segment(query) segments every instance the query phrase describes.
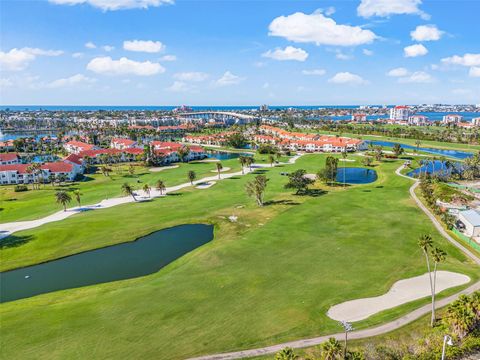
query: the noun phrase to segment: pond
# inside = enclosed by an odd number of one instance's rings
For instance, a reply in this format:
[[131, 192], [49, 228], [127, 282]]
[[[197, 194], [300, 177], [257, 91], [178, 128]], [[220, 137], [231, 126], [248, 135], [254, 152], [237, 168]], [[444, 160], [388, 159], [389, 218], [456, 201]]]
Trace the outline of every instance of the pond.
[[426, 173], [431, 174], [446, 175], [450, 175], [453, 173], [462, 173], [463, 169], [463, 164], [460, 162], [444, 162], [439, 160], [429, 161], [424, 160], [422, 165], [418, 168], [407, 173], [407, 176], [413, 177], [417, 177], [421, 174], [425, 174]]
[[[454, 150], [440, 149], [425, 147], [419, 147], [418, 150], [421, 151], [437, 155], [456, 158], [459, 159], [465, 159], [472, 156], [473, 154], [469, 152], [461, 151]], [[370, 143], [376, 146], [392, 147], [397, 143], [386, 141], [372, 141], [368, 140], [367, 143]], [[413, 145], [401, 144], [400, 145], [403, 149], [414, 150], [418, 148]]]
[[371, 183], [377, 180], [377, 174], [375, 170], [366, 168], [348, 167], [344, 168], [339, 166], [336, 177], [336, 181], [340, 183], [355, 184], [364, 184]]
[[12, 301], [54, 291], [138, 277], [154, 273], [178, 258], [213, 239], [213, 226], [201, 224], [187, 224], [158, 231], [132, 242], [124, 243], [81, 253], [44, 263], [0, 273], [0, 302]]
[[245, 156], [252, 156], [252, 154], [250, 153], [231, 152], [223, 151], [218, 151], [214, 150], [212, 151], [208, 151], [208, 158], [214, 158], [220, 160], [224, 160], [235, 159], [242, 155]]

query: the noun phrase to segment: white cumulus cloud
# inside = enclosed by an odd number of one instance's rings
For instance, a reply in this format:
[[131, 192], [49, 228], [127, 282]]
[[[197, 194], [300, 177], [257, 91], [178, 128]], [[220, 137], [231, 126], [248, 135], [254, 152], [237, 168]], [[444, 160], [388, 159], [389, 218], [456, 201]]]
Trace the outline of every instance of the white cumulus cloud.
[[199, 82], [204, 81], [210, 76], [206, 73], [202, 72], [180, 72], [182, 73], [178, 73], [174, 74], [174, 78], [181, 81], [194, 82]]
[[58, 88], [63, 87], [80, 84], [82, 83], [89, 84], [96, 82], [96, 79], [87, 77], [85, 75], [81, 74], [77, 74], [67, 78], [63, 78], [55, 80], [50, 83], [46, 85], [46, 87], [51, 88]]
[[424, 45], [420, 44], [413, 44], [415, 45], [411, 45], [404, 48], [404, 56], [407, 57], [414, 57], [423, 56], [427, 54], [428, 50]]
[[50, 0], [48, 1], [55, 4], [64, 5], [73, 5], [88, 4], [96, 8], [98, 8], [104, 11], [111, 11], [127, 9], [136, 9], [134, 8], [146, 9], [149, 7], [157, 7], [163, 4], [172, 4], [175, 2], [172, 0]]
[[354, 26], [337, 24], [333, 19], [326, 17], [321, 12], [315, 12], [311, 14], [307, 14], [300, 12], [287, 16], [281, 16], [274, 19], [269, 26], [269, 35], [282, 37], [294, 42], [305, 43], [314, 43], [318, 45], [353, 46], [370, 43], [374, 41], [378, 36], [370, 30], [363, 29], [359, 26]]
[[388, 76], [395, 77], [403, 77], [408, 75], [409, 73], [409, 72], [406, 68], [400, 67], [399, 68], [395, 68], [390, 70], [387, 74]]
[[58, 56], [63, 54], [63, 51], [59, 50], [47, 50], [36, 48], [32, 48], [27, 47], [19, 49], [14, 48], [7, 52], [0, 51], [0, 64], [3, 70], [15, 71], [19, 71], [25, 69], [29, 64], [31, 62], [36, 59], [37, 56]]
[[412, 40], [423, 42], [421, 41], [435, 41], [440, 40], [440, 39], [444, 33], [444, 32], [440, 30], [434, 25], [419, 25], [421, 26], [417, 26], [415, 30], [410, 33]]
[[354, 85], [365, 84], [368, 82], [365, 80], [360, 76], [359, 75], [348, 72], [339, 72], [329, 79], [328, 82], [338, 84], [352, 84]]
[[304, 75], [308, 75], [321, 76], [326, 74], [326, 70], [322, 69], [312, 69], [310, 70], [302, 70], [302, 74]]
[[165, 68], [158, 63], [148, 61], [142, 62], [131, 60], [125, 57], [123, 57], [118, 60], [114, 60], [110, 57], [96, 57], [87, 64], [87, 69], [96, 73], [111, 75], [129, 75], [129, 74], [141, 76], [150, 76], [165, 72]]
[[362, 53], [367, 56], [371, 56], [375, 53], [371, 50], [367, 49], [363, 49], [362, 52]]
[[107, 45], [103, 45], [105, 46], [102, 46], [102, 49], [107, 52], [110, 52], [114, 50], [116, 48], [113, 46]]
[[471, 67], [472, 66], [480, 66], [480, 54], [467, 53], [462, 56], [456, 55], [455, 55], [451, 57], [443, 58], [441, 61], [446, 64], [458, 65]]
[[425, 72], [422, 71], [413, 72], [410, 76], [399, 78], [398, 82], [403, 83], [430, 83], [434, 81], [433, 77], [429, 74]]
[[383, 17], [389, 17], [390, 15], [413, 14], [419, 15], [423, 18], [428, 20], [429, 16], [417, 7], [423, 2], [420, 0], [362, 0], [357, 9], [358, 15], [365, 18], [369, 18], [374, 16]]
[[165, 45], [163, 45], [160, 41], [142, 40], [132, 40], [130, 41], [124, 41], [123, 43], [123, 47], [125, 50], [137, 52], [156, 53], [163, 51], [165, 49]]
[[184, 82], [180, 81], [174, 81], [174, 83], [166, 89], [169, 91], [176, 92], [187, 92], [193, 89], [194, 88], [190, 85]]
[[472, 77], [480, 77], [480, 67], [471, 67], [469, 71], [469, 76]]
[[270, 58], [276, 60], [282, 61], [286, 61], [291, 60], [304, 62], [308, 57], [308, 53], [304, 50], [300, 48], [296, 48], [292, 46], [288, 46], [283, 49], [277, 47], [274, 51], [270, 50], [262, 54], [262, 57]]
[[161, 61], [167, 61], [169, 62], [178, 60], [176, 59], [178, 58], [174, 55], [165, 55], [160, 58]]
[[234, 85], [239, 83], [245, 79], [241, 77], [236, 75], [229, 71], [226, 71], [219, 79], [215, 81], [215, 85], [217, 86], [221, 86]]
[[84, 46], [89, 49], [96, 49], [97, 46], [92, 42], [90, 41], [86, 43], [85, 44]]

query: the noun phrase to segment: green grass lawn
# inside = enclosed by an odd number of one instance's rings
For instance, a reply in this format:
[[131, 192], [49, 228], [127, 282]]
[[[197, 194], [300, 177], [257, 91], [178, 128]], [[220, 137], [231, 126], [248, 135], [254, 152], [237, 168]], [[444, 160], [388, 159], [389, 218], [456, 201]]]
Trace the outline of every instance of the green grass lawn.
[[[195, 171], [198, 178], [216, 175], [210, 171], [217, 169], [215, 163], [199, 162], [191, 163], [180, 163], [178, 168], [164, 170], [160, 172], [152, 172], [147, 168], [139, 164], [135, 165], [135, 175], [128, 174], [128, 165], [116, 165], [112, 166], [116, 171], [112, 172], [110, 177], [103, 176], [99, 170], [94, 174], [86, 174], [84, 180], [72, 183], [67, 183], [61, 186], [53, 186], [49, 184], [42, 185], [41, 190], [31, 190], [24, 192], [15, 193], [12, 186], [0, 186], [0, 193], [0, 223], [25, 220], [30, 220], [46, 216], [62, 209], [62, 205], [56, 204], [54, 195], [57, 190], [62, 189], [70, 191], [78, 189], [82, 192], [82, 204], [94, 204], [104, 199], [122, 196], [121, 185], [125, 182], [132, 184], [135, 188], [141, 189], [146, 182], [153, 187], [158, 179], [162, 179], [168, 187], [188, 182], [187, 175], [189, 170]], [[237, 159], [230, 159], [221, 162], [223, 166], [232, 168], [228, 172], [240, 171], [241, 167]], [[68, 206], [77, 206], [74, 201]]]
[[[33, 264], [90, 249], [131, 240], [159, 229], [185, 223], [215, 223], [215, 239], [167, 266], [157, 273], [144, 277], [52, 293], [0, 305], [1, 332], [0, 357], [25, 359], [142, 358], [180, 359], [195, 355], [254, 347], [339, 331], [339, 325], [325, 315], [329, 307], [346, 300], [383, 294], [399, 279], [419, 275], [426, 271], [422, 254], [417, 245], [418, 236], [431, 233], [436, 244], [447, 251], [448, 259], [442, 269], [465, 273], [475, 280], [479, 277], [478, 270], [457, 250], [440, 237], [427, 218], [408, 196], [411, 181], [393, 174], [402, 161], [383, 162], [375, 167], [380, 178], [373, 184], [330, 188], [318, 184], [328, 193], [318, 196], [296, 196], [283, 188], [287, 178], [279, 173], [301, 168], [313, 173], [324, 166], [325, 155], [305, 155], [296, 164], [263, 169], [270, 179], [266, 195], [267, 205], [259, 209], [245, 194], [244, 185], [253, 175], [224, 180], [207, 190], [184, 189], [177, 194], [145, 203], [129, 204], [78, 215], [34, 229], [17, 233], [18, 245], [0, 250], [2, 270]], [[428, 301], [424, 299], [377, 315], [354, 325], [359, 328], [386, 321]], [[239, 216], [237, 224], [227, 221], [229, 215]], [[356, 161], [347, 166], [360, 166]]]

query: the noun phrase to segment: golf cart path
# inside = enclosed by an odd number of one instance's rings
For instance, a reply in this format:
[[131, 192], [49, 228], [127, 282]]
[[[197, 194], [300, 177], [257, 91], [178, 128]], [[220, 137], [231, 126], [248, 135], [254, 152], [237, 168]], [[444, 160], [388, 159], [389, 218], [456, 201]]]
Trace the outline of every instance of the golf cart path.
[[[259, 348], [233, 352], [209, 355], [192, 358], [189, 360], [227, 360], [261, 356], [278, 352], [286, 347], [295, 348], [303, 348], [318, 345], [326, 341], [332, 337], [338, 340], [343, 340], [345, 335], [343, 332], [317, 337], [297, 340]], [[354, 331], [349, 334], [349, 339], [362, 339], [385, 334], [404, 326], [431, 312], [431, 304], [427, 304], [399, 318], [384, 324], [370, 328]], [[415, 181], [409, 190], [410, 194], [416, 203], [425, 213], [433, 223], [442, 236], [459, 249], [475, 263], [480, 266], [480, 258], [478, 257], [451, 237], [437, 220], [418, 198], [415, 193], [415, 190], [419, 184], [419, 180], [401, 174], [401, 170], [405, 168], [403, 165], [395, 171], [396, 175]], [[456, 300], [460, 295], [464, 294], [468, 295], [480, 290], [480, 280], [465, 289], [455, 294], [436, 301], [436, 307], [441, 308]]]
[[[238, 176], [246, 175], [260, 168], [266, 168], [271, 166], [266, 164], [252, 164], [251, 168], [245, 167], [243, 172], [241, 171], [226, 174], [214, 175], [193, 181], [193, 185], [189, 182], [166, 188], [161, 195], [158, 190], [152, 188], [149, 195], [142, 190], [134, 191], [137, 201], [131, 196], [118, 197], [104, 200], [96, 204], [69, 208], [65, 211], [62, 210], [50, 215], [39, 219], [26, 221], [12, 222], [0, 224], [0, 240], [16, 232], [38, 227], [48, 223], [64, 220], [69, 217], [82, 212], [104, 209], [128, 203], [147, 201], [153, 198], [162, 197], [169, 193], [175, 192], [185, 188], [201, 184], [206, 182], [223, 180]], [[278, 165], [285, 165], [295, 163], [297, 159], [304, 154], [299, 154], [289, 159], [288, 162], [279, 163]]]

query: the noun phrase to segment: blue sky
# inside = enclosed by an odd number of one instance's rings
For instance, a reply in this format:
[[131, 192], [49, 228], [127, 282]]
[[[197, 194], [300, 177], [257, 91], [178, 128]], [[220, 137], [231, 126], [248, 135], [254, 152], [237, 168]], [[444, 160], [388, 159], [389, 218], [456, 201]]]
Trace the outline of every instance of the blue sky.
[[1, 105], [179, 105], [256, 105], [260, 104], [295, 105], [351, 104], [480, 103], [480, 33], [478, 29], [479, 1], [362, 0], [340, 1], [242, 1], [122, 0], [2, 0], [0, 12], [0, 67]]

